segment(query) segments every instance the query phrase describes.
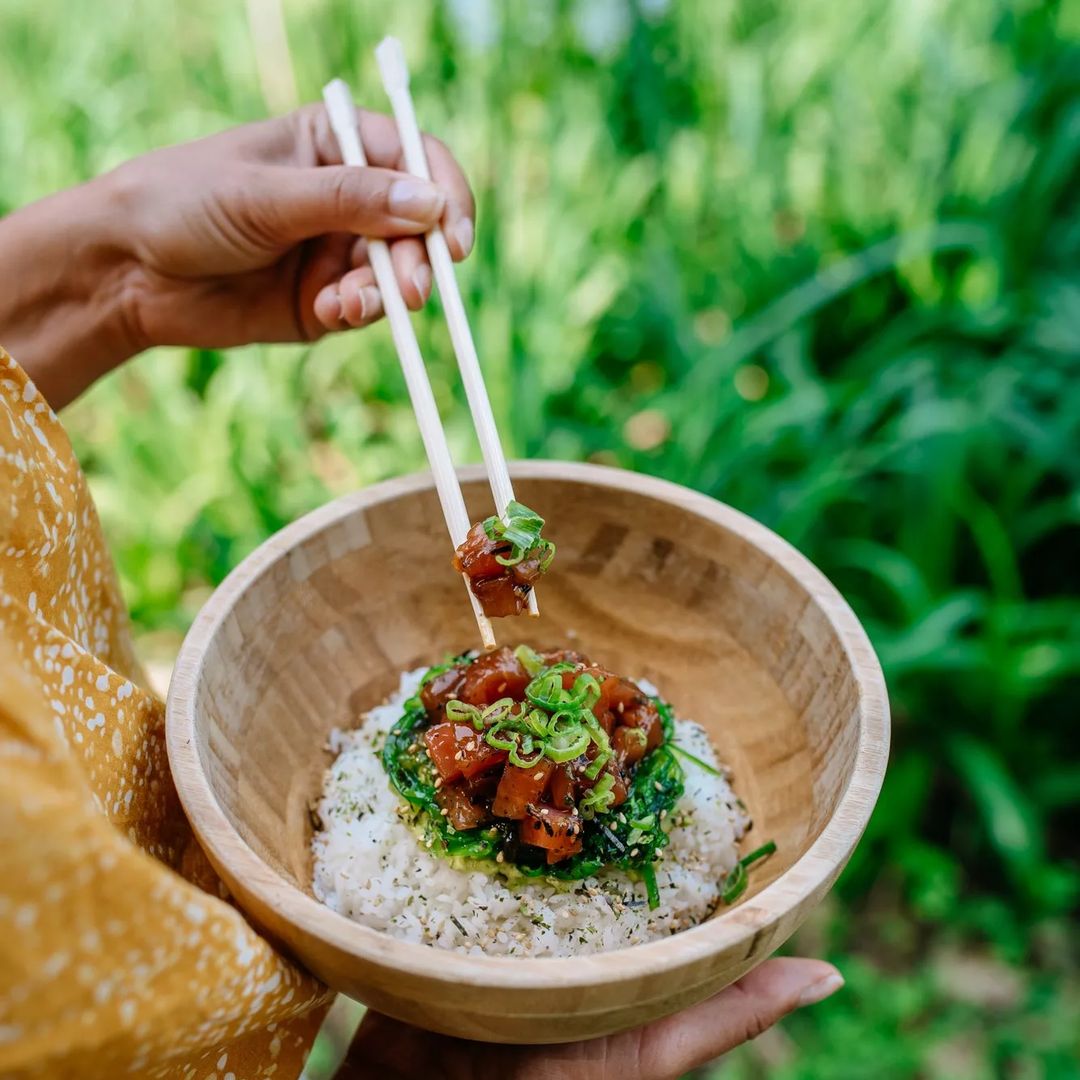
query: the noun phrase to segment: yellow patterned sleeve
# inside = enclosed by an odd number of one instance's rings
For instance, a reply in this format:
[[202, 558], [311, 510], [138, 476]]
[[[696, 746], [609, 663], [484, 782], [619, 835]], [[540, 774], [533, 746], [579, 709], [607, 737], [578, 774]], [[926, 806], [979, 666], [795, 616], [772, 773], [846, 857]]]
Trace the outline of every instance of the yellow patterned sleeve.
[[144, 687], [132, 652], [124, 609], [89, 492], [59, 422], [22, 371], [0, 350], [0, 868], [0, 1075], [7, 1077], [168, 1077], [225, 1080], [297, 1076], [329, 1001], [326, 989], [275, 951], [232, 905], [190, 832], [168, 771], [163, 732], [163, 705]]

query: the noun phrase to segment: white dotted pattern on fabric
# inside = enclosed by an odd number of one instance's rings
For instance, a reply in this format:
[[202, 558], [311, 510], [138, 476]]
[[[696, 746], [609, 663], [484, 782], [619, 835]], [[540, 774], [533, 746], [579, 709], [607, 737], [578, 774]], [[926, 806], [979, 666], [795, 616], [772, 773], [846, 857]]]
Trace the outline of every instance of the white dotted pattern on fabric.
[[184, 818], [166, 763], [163, 704], [147, 690], [135, 660], [119, 589], [88, 489], [59, 421], [18, 366], [0, 349], [0, 824], [4, 873], [0, 881], [0, 1076], [78, 1077], [297, 1077], [328, 1000], [326, 990], [274, 951], [230, 904]]

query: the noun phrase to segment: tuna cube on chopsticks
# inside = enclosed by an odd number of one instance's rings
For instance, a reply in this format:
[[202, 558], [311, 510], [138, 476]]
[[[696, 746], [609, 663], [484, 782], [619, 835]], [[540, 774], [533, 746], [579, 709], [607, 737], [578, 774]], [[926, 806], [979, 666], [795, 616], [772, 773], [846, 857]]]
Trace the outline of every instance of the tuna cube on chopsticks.
[[[451, 540], [456, 550], [454, 566], [462, 572], [485, 650], [497, 645], [489, 618], [520, 613], [527, 606], [532, 615], [539, 614], [533, 583], [549, 567], [554, 546], [538, 537], [543, 520], [516, 501], [446, 241], [437, 225], [424, 238], [438, 286], [498, 514], [477, 526], [471, 526], [425, 366], [393, 269], [386, 241], [368, 238], [369, 257], [398, 354]], [[398, 127], [407, 168], [415, 175], [431, 179], [409, 88], [409, 76], [399, 41], [387, 37], [375, 52]], [[324, 102], [345, 163], [364, 167], [366, 161], [351, 92], [343, 81], [337, 78], [324, 88]]]
[[536, 513], [517, 501], [510, 500], [503, 518], [493, 516], [472, 526], [465, 542], [456, 549], [453, 566], [468, 577], [473, 592], [488, 617], [519, 616], [535, 599], [532, 585], [549, 568], [554, 557], [555, 545], [541, 536], [544, 521]]

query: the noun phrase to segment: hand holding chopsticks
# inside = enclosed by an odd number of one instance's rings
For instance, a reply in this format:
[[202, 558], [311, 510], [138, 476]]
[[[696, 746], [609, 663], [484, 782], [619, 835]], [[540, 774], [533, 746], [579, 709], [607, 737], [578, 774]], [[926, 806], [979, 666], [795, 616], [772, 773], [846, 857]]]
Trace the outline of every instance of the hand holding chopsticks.
[[[400, 361], [452, 543], [457, 549], [464, 541], [471, 526], [420, 350], [395, 276], [388, 247], [383, 240], [368, 239], [368, 253]], [[425, 237], [429, 256], [445, 309], [451, 336], [499, 517], [505, 517], [514, 493], [446, 241], [438, 225]], [[409, 172], [430, 180], [429, 169], [408, 86], [408, 74], [398, 41], [387, 38], [376, 51], [385, 85], [391, 99]], [[346, 165], [366, 165], [353, 99], [347, 85], [338, 78], [324, 88], [324, 101]], [[496, 646], [492, 627], [465, 576], [483, 645], [488, 650]], [[538, 611], [534, 589], [528, 596], [529, 612], [535, 616]]]
[[[456, 547], [463, 543], [469, 531], [470, 523], [434, 397], [416, 337], [396, 278], [387, 244], [383, 240], [368, 238], [368, 253], [404, 375], [452, 543]], [[333, 129], [346, 165], [366, 166], [353, 99], [348, 86], [337, 78], [324, 88], [324, 99]], [[465, 579], [484, 649], [492, 649], [496, 644], [491, 624]]]

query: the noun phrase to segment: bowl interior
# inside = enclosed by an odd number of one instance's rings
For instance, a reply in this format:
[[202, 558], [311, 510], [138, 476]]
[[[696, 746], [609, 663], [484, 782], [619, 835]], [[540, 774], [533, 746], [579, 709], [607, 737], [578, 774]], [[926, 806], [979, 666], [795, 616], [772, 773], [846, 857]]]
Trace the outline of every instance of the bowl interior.
[[[858, 737], [859, 686], [843, 643], [815, 593], [816, 571], [796, 577], [775, 558], [783, 543], [731, 512], [703, 515], [697, 500], [600, 484], [573, 474], [516, 479], [518, 497], [546, 517], [558, 550], [554, 571], [538, 591], [542, 619], [497, 620], [496, 631], [502, 643], [575, 647], [615, 670], [652, 680], [680, 714], [706, 726], [755, 822], [744, 846], [775, 839], [779, 851], [751, 873], [750, 898], [792, 865], [823, 830], [854, 769]], [[324, 748], [330, 728], [356, 725], [361, 714], [395, 689], [401, 672], [476, 645], [476, 630], [460, 579], [449, 569], [447, 536], [434, 492], [412, 485], [390, 499], [325, 517], [325, 524], [294, 546], [270, 543], [263, 569], [226, 613], [207, 643], [195, 699], [197, 749], [213, 793], [228, 819], [252, 849], [283, 879], [310, 895], [310, 801], [317, 795], [329, 757]], [[475, 479], [463, 485], [475, 520], [489, 511], [487, 484]]]

